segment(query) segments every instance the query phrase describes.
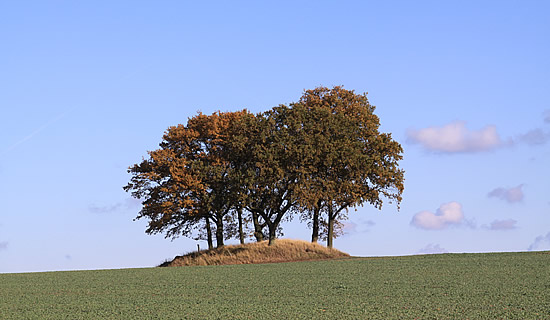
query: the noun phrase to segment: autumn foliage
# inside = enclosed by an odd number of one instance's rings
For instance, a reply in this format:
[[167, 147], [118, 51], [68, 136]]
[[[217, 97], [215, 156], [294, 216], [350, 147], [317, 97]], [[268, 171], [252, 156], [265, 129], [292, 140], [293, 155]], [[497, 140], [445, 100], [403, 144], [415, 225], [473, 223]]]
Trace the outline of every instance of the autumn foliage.
[[163, 233], [168, 237], [186, 236], [207, 240], [211, 249], [215, 238], [217, 247], [222, 247], [226, 239], [236, 237], [242, 242], [251, 235], [258, 242], [268, 239], [270, 246], [282, 232], [281, 223], [298, 217], [312, 228], [312, 242], [317, 242], [318, 238], [327, 238], [327, 246], [332, 247], [332, 239], [341, 233], [342, 221], [349, 209], [368, 203], [380, 209], [386, 200], [399, 206], [403, 189], [404, 173], [397, 163], [402, 159], [402, 148], [388, 133], [379, 133], [379, 120], [365, 94], [358, 94], [340, 87], [328, 88], [320, 87], [305, 92], [298, 102], [278, 106], [259, 114], [253, 114], [245, 110], [234, 112], [219, 112], [209, 115], [200, 113], [188, 120], [187, 124], [170, 127], [165, 133], [159, 149], [149, 152], [149, 157], [132, 166], [128, 170], [132, 177], [124, 189], [142, 201], [142, 208], [136, 219], [146, 218], [149, 222], [146, 232], [150, 234]]

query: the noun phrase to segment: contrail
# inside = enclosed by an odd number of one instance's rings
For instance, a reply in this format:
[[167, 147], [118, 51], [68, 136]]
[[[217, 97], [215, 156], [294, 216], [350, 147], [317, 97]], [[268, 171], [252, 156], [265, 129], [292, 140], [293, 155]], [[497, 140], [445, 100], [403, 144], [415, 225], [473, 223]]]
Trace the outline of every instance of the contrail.
[[53, 118], [37, 129], [22, 139], [18, 141], [9, 147], [3, 152], [2, 151], [2, 155], [4, 155], [18, 147], [20, 145], [31, 139], [45, 129], [61, 119], [62, 118], [68, 113], [64, 112]]
[[[71, 111], [75, 109], [75, 106], [69, 110], [64, 112], [53, 118], [43, 125], [22, 139], [18, 141], [9, 147], [0, 154], [2, 156], [10, 152], [16, 148], [20, 145], [31, 139], [45, 129], [53, 124], [58, 121]], [[119, 77], [119, 80], [129, 79], [142, 72], [150, 68], [152, 64], [149, 64], [137, 70], [130, 72]]]

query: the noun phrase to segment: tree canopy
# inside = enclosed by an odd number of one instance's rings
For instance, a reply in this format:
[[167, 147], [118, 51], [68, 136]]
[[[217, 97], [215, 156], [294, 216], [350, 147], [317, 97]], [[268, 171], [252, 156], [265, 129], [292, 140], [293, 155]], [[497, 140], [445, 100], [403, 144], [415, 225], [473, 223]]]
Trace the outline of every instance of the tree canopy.
[[[234, 112], [217, 112], [211, 115], [198, 114], [188, 120], [187, 124], [170, 127], [165, 133], [159, 149], [149, 152], [149, 157], [130, 167], [128, 172], [133, 176], [124, 189], [142, 201], [143, 206], [136, 219], [147, 218], [149, 222], [146, 232], [151, 234], [164, 232], [167, 237], [189, 236], [206, 238], [211, 249], [215, 237], [217, 246], [224, 246], [224, 238], [237, 237], [243, 242], [247, 235], [252, 235], [258, 242], [267, 238], [271, 245], [282, 232], [281, 223], [298, 216], [312, 227], [312, 241], [316, 243], [320, 236], [327, 239], [327, 246], [331, 247], [336, 230], [348, 210], [367, 203], [380, 210], [385, 199], [400, 204], [405, 172], [398, 165], [403, 151], [399, 143], [391, 138], [391, 134], [379, 132], [379, 118], [374, 114], [375, 108], [368, 101], [366, 94], [357, 94], [342, 87], [327, 88], [319, 87], [312, 90], [306, 90], [298, 102], [279, 106], [255, 115], [245, 110]], [[253, 222], [253, 232], [248, 233], [248, 222]]]

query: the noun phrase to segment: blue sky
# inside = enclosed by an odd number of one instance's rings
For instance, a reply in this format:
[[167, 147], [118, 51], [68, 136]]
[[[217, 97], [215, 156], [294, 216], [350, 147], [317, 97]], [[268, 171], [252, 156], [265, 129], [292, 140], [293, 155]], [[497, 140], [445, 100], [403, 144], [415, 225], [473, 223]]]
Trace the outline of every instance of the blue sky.
[[[172, 241], [144, 234], [146, 221], [132, 221], [140, 207], [121, 189], [130, 178], [125, 169], [146, 155], [146, 151], [155, 149], [168, 126], [184, 123], [197, 112], [231, 111], [247, 108], [255, 113], [299, 99], [304, 89], [337, 85], [367, 93], [381, 120], [381, 130], [392, 134], [404, 147], [405, 192], [400, 211], [388, 205], [380, 211], [367, 206], [351, 212], [346, 225], [347, 234], [335, 240], [335, 247], [360, 257], [443, 252], [474, 252], [550, 250], [550, 43], [550, 4], [546, 1], [303, 1], [251, 2], [116, 1], [13, 1], [0, 3], [0, 109], [0, 272], [15, 272], [155, 266], [168, 258], [196, 249], [196, 241], [184, 238]], [[310, 233], [305, 224], [294, 222], [285, 226], [286, 238], [309, 239]]]

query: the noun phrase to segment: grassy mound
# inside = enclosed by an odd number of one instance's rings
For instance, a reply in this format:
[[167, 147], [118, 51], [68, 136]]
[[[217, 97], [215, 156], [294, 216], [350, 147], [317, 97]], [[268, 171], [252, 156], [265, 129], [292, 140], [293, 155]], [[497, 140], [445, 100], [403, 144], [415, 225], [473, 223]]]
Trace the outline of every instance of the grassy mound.
[[273, 246], [268, 246], [268, 242], [264, 241], [259, 243], [250, 243], [242, 245], [230, 245], [215, 249], [189, 253], [185, 255], [176, 257], [171, 261], [167, 261], [161, 264], [160, 267], [195, 266], [238, 264], [247, 264], [270, 263], [299, 261], [332, 259], [349, 257], [349, 254], [333, 249], [327, 248], [322, 245], [305, 241], [298, 240], [278, 239]]

